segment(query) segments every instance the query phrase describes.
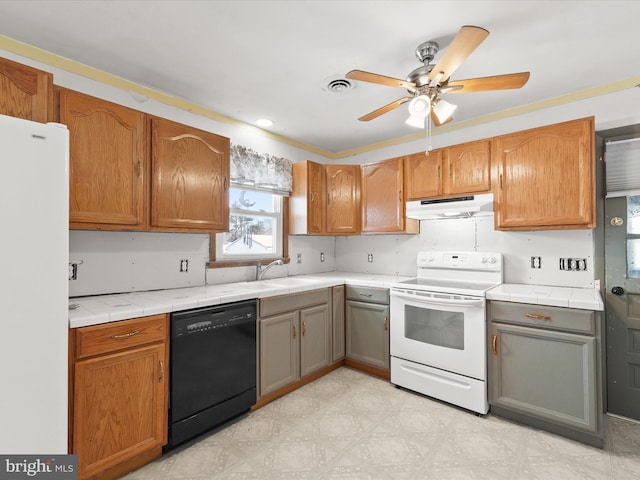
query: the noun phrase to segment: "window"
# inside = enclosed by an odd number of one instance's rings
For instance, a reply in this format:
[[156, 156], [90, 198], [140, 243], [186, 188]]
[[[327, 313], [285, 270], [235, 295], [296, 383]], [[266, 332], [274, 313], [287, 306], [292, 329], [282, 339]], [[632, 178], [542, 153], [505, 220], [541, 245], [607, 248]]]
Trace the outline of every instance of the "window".
[[243, 188], [231, 187], [229, 194], [230, 215], [229, 224], [229, 232], [217, 234], [216, 245], [216, 260], [227, 260], [258, 259], [268, 257], [281, 257], [283, 253], [282, 244], [283, 217], [282, 212], [282, 196], [277, 194]]

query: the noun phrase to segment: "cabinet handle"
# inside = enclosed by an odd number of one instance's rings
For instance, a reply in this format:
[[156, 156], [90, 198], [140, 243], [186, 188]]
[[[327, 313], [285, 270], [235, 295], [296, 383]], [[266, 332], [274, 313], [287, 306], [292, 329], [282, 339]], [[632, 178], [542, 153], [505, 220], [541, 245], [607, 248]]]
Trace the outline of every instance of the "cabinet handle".
[[159, 363], [160, 368], [160, 372], [159, 383], [162, 383], [164, 376], [164, 364], [162, 360], [160, 360]]
[[302, 336], [304, 336], [306, 332], [306, 322], [303, 321], [302, 323], [302, 327], [301, 332]]
[[228, 188], [227, 179], [225, 176], [223, 183], [223, 187], [225, 192], [226, 192]]
[[525, 314], [525, 317], [538, 320], [550, 321], [552, 317], [544, 315], [540, 314]]
[[142, 177], [142, 164], [141, 159], [138, 159], [137, 165], [138, 169], [138, 177]]
[[491, 336], [491, 346], [493, 355], [497, 355], [497, 334], [496, 336], [495, 334]]
[[111, 339], [119, 339], [131, 337], [141, 333], [139, 330], [135, 330], [135, 331], [124, 334], [120, 334], [112, 335]]
[[440, 179], [441, 177], [441, 168], [439, 164], [437, 167], [437, 178]]
[[310, 196], [312, 204], [315, 200], [315, 196], [314, 192], [311, 192]]
[[293, 338], [295, 339], [297, 335], [297, 330], [295, 324], [293, 327]]
[[387, 331], [388, 329], [388, 318], [386, 315], [384, 318], [384, 330]]
[[372, 297], [372, 294], [368, 293], [362, 293], [362, 292], [358, 294], [361, 296], [368, 297], [368, 298]]
[[503, 188], [503, 177], [502, 172], [499, 176], [499, 182], [500, 190], [504, 189]]

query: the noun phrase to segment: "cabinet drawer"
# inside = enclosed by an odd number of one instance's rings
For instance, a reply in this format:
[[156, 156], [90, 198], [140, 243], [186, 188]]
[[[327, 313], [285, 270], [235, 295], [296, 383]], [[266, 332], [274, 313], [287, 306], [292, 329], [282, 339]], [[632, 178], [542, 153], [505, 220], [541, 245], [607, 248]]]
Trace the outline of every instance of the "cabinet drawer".
[[355, 286], [347, 285], [346, 290], [346, 299], [370, 303], [376, 303], [388, 305], [389, 303], [389, 290], [385, 288]]
[[167, 315], [157, 315], [147, 317], [108, 323], [76, 329], [76, 359], [96, 355], [158, 341], [166, 341], [168, 333], [167, 328]]
[[294, 294], [277, 296], [263, 299], [260, 300], [260, 317], [265, 317], [281, 313], [289, 312], [316, 305], [329, 303], [329, 288], [324, 288], [316, 290]]
[[595, 315], [593, 311], [567, 308], [496, 301], [489, 301], [490, 318], [492, 322], [497, 322], [522, 325], [536, 326], [548, 329], [575, 332], [595, 335]]

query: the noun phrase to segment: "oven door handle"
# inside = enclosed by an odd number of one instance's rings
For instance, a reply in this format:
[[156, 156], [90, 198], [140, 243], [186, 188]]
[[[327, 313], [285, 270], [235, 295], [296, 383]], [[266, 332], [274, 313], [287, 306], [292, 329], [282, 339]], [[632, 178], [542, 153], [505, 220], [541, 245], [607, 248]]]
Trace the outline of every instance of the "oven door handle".
[[391, 295], [395, 297], [416, 302], [427, 305], [470, 306], [479, 306], [484, 305], [484, 299], [481, 298], [477, 299], [453, 299], [449, 300], [440, 298], [436, 299], [426, 297], [418, 295], [406, 294], [400, 293], [394, 290]]

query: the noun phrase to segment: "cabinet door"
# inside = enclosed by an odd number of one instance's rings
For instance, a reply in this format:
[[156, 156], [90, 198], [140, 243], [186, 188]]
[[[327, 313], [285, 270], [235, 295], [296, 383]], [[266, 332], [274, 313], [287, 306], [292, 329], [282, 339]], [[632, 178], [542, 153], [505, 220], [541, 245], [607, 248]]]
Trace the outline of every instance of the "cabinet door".
[[491, 187], [490, 178], [490, 150], [491, 140], [482, 140], [453, 146], [446, 148], [446, 163], [447, 171], [444, 177], [444, 189], [446, 194], [457, 195], [462, 195], [485, 192], [489, 192]]
[[260, 336], [260, 395], [263, 396], [300, 379], [300, 367], [299, 358], [300, 354], [299, 331], [299, 313], [296, 311], [259, 320]]
[[403, 158], [396, 158], [361, 167], [362, 220], [362, 233], [385, 232], [403, 232], [404, 226], [403, 164]]
[[387, 370], [389, 369], [389, 306], [372, 304], [362, 302], [346, 301], [346, 354], [347, 358], [376, 367]]
[[404, 162], [404, 179], [405, 199], [408, 201], [439, 197], [443, 195], [443, 184], [442, 180], [443, 170], [443, 150], [432, 150], [427, 157], [424, 151], [405, 157]]
[[0, 114], [31, 120], [44, 123], [53, 119], [53, 75], [0, 57]]
[[507, 230], [519, 230], [577, 228], [593, 228], [595, 224], [594, 135], [592, 117], [498, 137], [494, 139], [493, 155], [498, 168], [499, 184], [496, 190], [496, 229]]
[[326, 233], [333, 234], [349, 234], [360, 233], [360, 165], [325, 165], [326, 179], [326, 193], [327, 197], [326, 210]]
[[167, 425], [166, 378], [166, 345], [161, 343], [124, 351], [77, 362], [75, 367], [73, 439], [73, 453], [78, 454], [80, 479], [90, 477], [150, 449], [162, 446], [165, 442]]
[[595, 337], [496, 323], [490, 324], [489, 351], [489, 399], [491, 404], [550, 421], [556, 424], [593, 432], [598, 431], [597, 418], [598, 401], [596, 391], [596, 341]]
[[71, 228], [94, 229], [119, 229], [134, 230], [143, 228], [145, 215], [144, 204], [144, 182], [146, 159], [144, 125], [144, 115], [140, 112], [76, 92], [60, 89], [60, 121], [68, 126], [70, 138], [70, 161], [69, 165], [70, 183], [70, 206], [69, 219]]
[[229, 201], [228, 188], [230, 139], [207, 132], [159, 118], [153, 118], [151, 123], [152, 137], [152, 173], [151, 196], [152, 200], [151, 215], [152, 227], [190, 230], [195, 229], [211, 231], [227, 231], [229, 219]]
[[324, 169], [322, 165], [311, 161], [304, 161], [293, 164], [292, 172], [293, 178], [293, 188], [289, 200], [289, 232], [293, 234], [320, 234], [324, 233], [325, 216]]
[[330, 316], [328, 304], [304, 309], [300, 311], [300, 376], [303, 377], [320, 369], [329, 365], [331, 356]]
[[345, 286], [343, 285], [332, 287], [332, 334], [332, 361], [335, 362], [344, 358], [345, 354]]

